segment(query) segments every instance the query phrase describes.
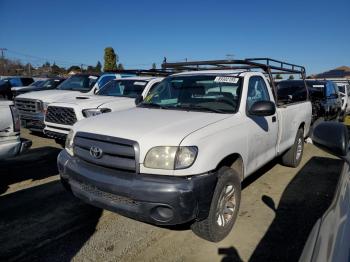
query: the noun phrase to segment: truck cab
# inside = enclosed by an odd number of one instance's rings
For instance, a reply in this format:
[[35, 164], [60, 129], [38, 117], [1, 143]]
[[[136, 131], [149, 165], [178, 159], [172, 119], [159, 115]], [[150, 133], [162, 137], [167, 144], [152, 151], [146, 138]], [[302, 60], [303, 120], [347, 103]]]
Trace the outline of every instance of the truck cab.
[[[150, 92], [136, 108], [100, 115], [94, 118], [87, 118], [75, 124], [67, 136], [66, 147], [58, 156], [58, 167], [63, 185], [79, 198], [93, 205], [114, 211], [129, 217], [157, 225], [172, 225], [190, 223], [194, 233], [209, 241], [218, 242], [229, 234], [237, 217], [241, 195], [241, 182], [271, 160], [281, 155], [282, 164], [297, 168], [303, 155], [304, 139], [309, 132], [311, 120], [311, 104], [307, 97], [291, 103], [278, 103], [276, 89], [273, 84], [272, 70], [299, 73], [305, 76], [305, 68], [274, 60], [267, 60], [263, 63], [246, 59], [239, 60], [198, 61], [166, 64], [162, 66], [178, 71], [184, 68], [189, 71], [174, 74], [166, 78]], [[280, 66], [270, 66], [275, 61], [280, 62]], [[207, 67], [215, 67], [212, 71]], [[288, 71], [285, 65], [290, 65]]]

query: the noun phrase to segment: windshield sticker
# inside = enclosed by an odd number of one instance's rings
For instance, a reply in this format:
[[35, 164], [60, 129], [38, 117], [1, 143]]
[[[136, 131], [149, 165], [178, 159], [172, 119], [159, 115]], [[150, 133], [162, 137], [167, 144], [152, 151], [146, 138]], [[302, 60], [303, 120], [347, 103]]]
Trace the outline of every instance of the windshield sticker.
[[93, 76], [89, 76], [89, 79], [91, 79], [95, 80], [99, 77]]
[[144, 82], [134, 82], [134, 85], [139, 85], [143, 86], [147, 84]]
[[314, 88], [323, 88], [325, 86], [323, 85], [313, 85]]
[[238, 83], [239, 79], [240, 78], [234, 77], [221, 77], [217, 76], [214, 80], [214, 82], [230, 83]]

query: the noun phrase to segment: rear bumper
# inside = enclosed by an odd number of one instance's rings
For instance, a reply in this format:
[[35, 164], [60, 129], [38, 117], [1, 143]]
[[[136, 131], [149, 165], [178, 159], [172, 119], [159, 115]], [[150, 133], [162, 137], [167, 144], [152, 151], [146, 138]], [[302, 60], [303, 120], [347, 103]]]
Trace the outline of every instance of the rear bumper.
[[194, 220], [202, 220], [208, 216], [211, 201], [216, 184], [217, 178], [214, 173], [210, 173], [193, 176], [190, 178], [166, 176], [142, 174], [123, 172], [92, 165], [69, 155], [64, 149], [58, 156], [58, 166], [61, 178], [69, 184], [74, 195], [86, 202], [99, 207], [113, 211], [134, 219], [158, 225], [172, 225], [185, 223]]

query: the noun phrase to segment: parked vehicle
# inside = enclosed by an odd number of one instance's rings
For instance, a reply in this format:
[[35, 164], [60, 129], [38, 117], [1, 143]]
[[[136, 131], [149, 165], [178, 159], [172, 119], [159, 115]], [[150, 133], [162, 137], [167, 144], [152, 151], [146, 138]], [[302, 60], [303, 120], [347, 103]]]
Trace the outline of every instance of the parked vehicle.
[[13, 157], [28, 150], [31, 145], [31, 141], [24, 139], [20, 139], [20, 122], [19, 115], [17, 110], [14, 106], [12, 101], [0, 100], [0, 160], [3, 160], [7, 158]]
[[[311, 120], [311, 104], [308, 100], [276, 107], [274, 98], [275, 88], [270, 86], [269, 80], [273, 83], [271, 70], [305, 74], [304, 68], [294, 65], [287, 71], [286, 66], [290, 64], [273, 60], [248, 60], [233, 60], [206, 61], [163, 64], [163, 68], [178, 70], [185, 68], [193, 71], [179, 73], [166, 78], [150, 92], [136, 108], [102, 115], [77, 122], [67, 136], [66, 147], [58, 156], [58, 166], [63, 185], [75, 195], [88, 203], [143, 221], [158, 225], [172, 225], [191, 222], [193, 231], [202, 238], [215, 242], [220, 241], [229, 234], [236, 219], [240, 204], [242, 180], [277, 156], [282, 156], [283, 165], [294, 167], [299, 166], [303, 153], [305, 136], [309, 131]], [[200, 70], [202, 66], [215, 67], [216, 70]], [[268, 66], [272, 62], [281, 64], [279, 66]], [[264, 73], [270, 73], [268, 81]], [[253, 71], [259, 67], [263, 72]], [[227, 67], [231, 70], [218, 70]]]
[[312, 120], [313, 124], [317, 119], [327, 120], [325, 121], [333, 120], [337, 120], [341, 118], [342, 107], [342, 103], [340, 95], [337, 86], [334, 82], [325, 80], [326, 81], [314, 80], [307, 80], [304, 82], [303, 80], [285, 80], [277, 83], [278, 100], [283, 102], [288, 101], [291, 103], [296, 103], [299, 99], [303, 99], [307, 95], [305, 91], [305, 82], [307, 86], [309, 94], [310, 99], [312, 103]]
[[60, 144], [64, 145], [66, 137], [73, 124], [85, 118], [95, 116], [104, 113], [124, 110], [135, 107], [135, 98], [139, 96], [145, 97], [163, 78], [161, 77], [142, 77], [131, 77], [120, 79], [116, 79], [109, 82], [105, 85], [94, 95], [80, 95], [76, 96], [71, 99], [60, 102], [51, 103], [48, 107], [45, 118], [45, 126], [44, 133], [48, 136], [53, 138]]
[[11, 89], [12, 87], [27, 86], [33, 83], [34, 81], [34, 79], [30, 77], [9, 77], [0, 80], [0, 97], [7, 98], [7, 99], [12, 100], [13, 96]]
[[17, 96], [15, 100], [15, 104], [20, 113], [22, 127], [28, 128], [29, 130], [37, 132], [43, 132], [44, 126], [44, 116], [49, 104], [53, 102], [68, 99], [74, 96], [78, 96], [83, 93], [88, 94], [94, 94], [101, 84], [103, 84], [115, 78], [121, 77], [121, 74], [104, 74], [99, 77], [98, 75], [86, 74], [78, 74], [72, 76], [63, 82], [54, 90], [48, 90], [28, 93]]
[[52, 79], [40, 80], [35, 82], [28, 86], [20, 87], [12, 87], [11, 90], [12, 92], [14, 97], [19, 96], [17, 95], [23, 94], [28, 92], [37, 91], [49, 90], [56, 89], [60, 83], [61, 84], [65, 79], [66, 78], [50, 78]]
[[349, 88], [347, 84], [337, 84], [338, 86], [339, 92], [342, 102], [342, 116], [341, 120], [344, 120], [345, 117], [350, 110], [350, 100], [348, 90]]
[[339, 178], [338, 183], [331, 205], [321, 218], [315, 223], [314, 227], [309, 236], [299, 261], [302, 262], [314, 262], [325, 261], [330, 262], [349, 261], [350, 249], [350, 176], [349, 166], [350, 162], [349, 149], [349, 138], [347, 129], [342, 123], [324, 122], [315, 127], [312, 138], [315, 145], [336, 156], [340, 157], [343, 161], [343, 167]]

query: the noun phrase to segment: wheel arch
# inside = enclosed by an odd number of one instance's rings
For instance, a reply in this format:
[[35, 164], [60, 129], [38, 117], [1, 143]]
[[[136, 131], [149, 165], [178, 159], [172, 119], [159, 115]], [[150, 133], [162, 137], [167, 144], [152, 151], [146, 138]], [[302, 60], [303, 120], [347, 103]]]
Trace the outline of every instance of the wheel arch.
[[234, 169], [239, 175], [241, 182], [244, 178], [244, 163], [243, 159], [241, 155], [237, 153], [233, 153], [223, 158], [218, 164], [216, 168], [216, 170], [219, 170], [220, 168], [225, 166]]

